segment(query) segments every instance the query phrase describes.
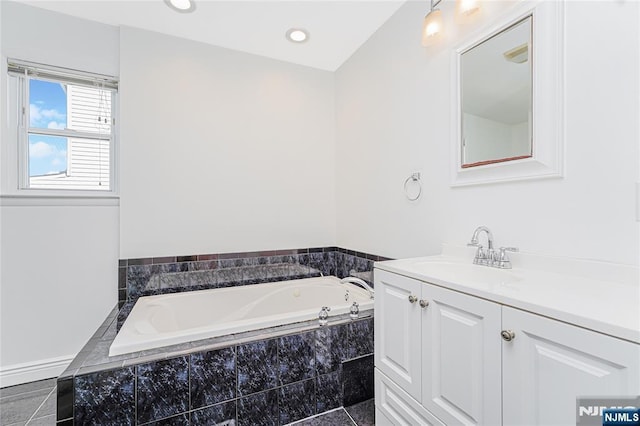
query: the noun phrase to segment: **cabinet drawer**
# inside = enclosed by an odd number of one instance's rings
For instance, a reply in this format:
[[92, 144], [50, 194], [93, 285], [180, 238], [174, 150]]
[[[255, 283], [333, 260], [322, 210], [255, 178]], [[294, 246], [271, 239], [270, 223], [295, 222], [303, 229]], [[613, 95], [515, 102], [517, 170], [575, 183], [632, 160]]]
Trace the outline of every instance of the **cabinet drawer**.
[[431, 425], [445, 426], [442, 422], [426, 410], [408, 394], [376, 368], [375, 371], [375, 396], [376, 410], [382, 413], [384, 417], [381, 419], [377, 418], [375, 423], [383, 425], [406, 426]]

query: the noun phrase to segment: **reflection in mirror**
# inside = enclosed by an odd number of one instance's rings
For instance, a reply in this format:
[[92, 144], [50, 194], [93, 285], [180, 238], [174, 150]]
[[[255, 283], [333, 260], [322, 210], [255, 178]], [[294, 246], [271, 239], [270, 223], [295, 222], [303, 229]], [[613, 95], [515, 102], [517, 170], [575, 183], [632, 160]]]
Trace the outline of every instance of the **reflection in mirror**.
[[532, 135], [532, 73], [531, 42], [532, 17], [529, 16], [465, 51], [461, 56], [461, 94], [462, 168], [466, 168], [531, 157], [533, 148]]

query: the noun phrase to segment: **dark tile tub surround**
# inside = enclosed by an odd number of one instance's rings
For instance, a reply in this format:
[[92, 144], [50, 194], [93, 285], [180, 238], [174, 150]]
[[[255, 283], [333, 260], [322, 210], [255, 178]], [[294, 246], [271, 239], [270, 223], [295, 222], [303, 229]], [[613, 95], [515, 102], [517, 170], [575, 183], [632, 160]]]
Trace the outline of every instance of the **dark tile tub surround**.
[[372, 274], [374, 261], [390, 260], [380, 256], [334, 247], [312, 248], [234, 253], [212, 254], [152, 258], [124, 259], [119, 261], [118, 288], [119, 308], [124, 308], [123, 313], [124, 319], [139, 296], [242, 285], [305, 278], [323, 275], [334, 275], [341, 278], [351, 275], [361, 278], [373, 285]]
[[251, 332], [114, 357], [107, 357], [108, 348], [115, 337], [116, 308], [58, 380], [57, 424], [95, 425], [210, 425], [233, 421], [237, 425], [283, 425], [340, 407], [354, 404], [373, 398], [373, 311], [364, 311], [360, 320], [351, 321], [347, 315], [335, 316], [328, 326], [320, 327], [315, 320]]

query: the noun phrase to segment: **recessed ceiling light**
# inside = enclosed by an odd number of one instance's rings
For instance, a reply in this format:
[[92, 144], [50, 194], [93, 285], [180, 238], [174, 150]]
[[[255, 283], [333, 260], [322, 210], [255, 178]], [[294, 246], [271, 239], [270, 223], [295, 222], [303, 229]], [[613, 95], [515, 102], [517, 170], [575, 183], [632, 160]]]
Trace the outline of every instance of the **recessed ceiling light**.
[[174, 10], [182, 13], [186, 13], [191, 12], [195, 10], [195, 4], [193, 0], [165, 0], [165, 2], [168, 6]]
[[290, 28], [286, 33], [286, 38], [290, 41], [296, 43], [301, 43], [305, 42], [309, 39], [309, 35], [307, 31], [303, 29], [295, 28]]

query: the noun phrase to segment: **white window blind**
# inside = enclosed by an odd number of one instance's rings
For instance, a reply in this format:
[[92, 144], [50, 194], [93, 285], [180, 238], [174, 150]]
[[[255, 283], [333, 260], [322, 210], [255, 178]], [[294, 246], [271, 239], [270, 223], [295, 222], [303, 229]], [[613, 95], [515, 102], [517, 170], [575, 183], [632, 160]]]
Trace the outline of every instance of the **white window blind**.
[[115, 130], [115, 96], [117, 92], [117, 80], [110, 77], [10, 60], [8, 68], [10, 75], [19, 80], [20, 94], [18, 102], [19, 112], [21, 116], [19, 128], [20, 160], [20, 188], [25, 189], [39, 189], [97, 191], [112, 191]]

